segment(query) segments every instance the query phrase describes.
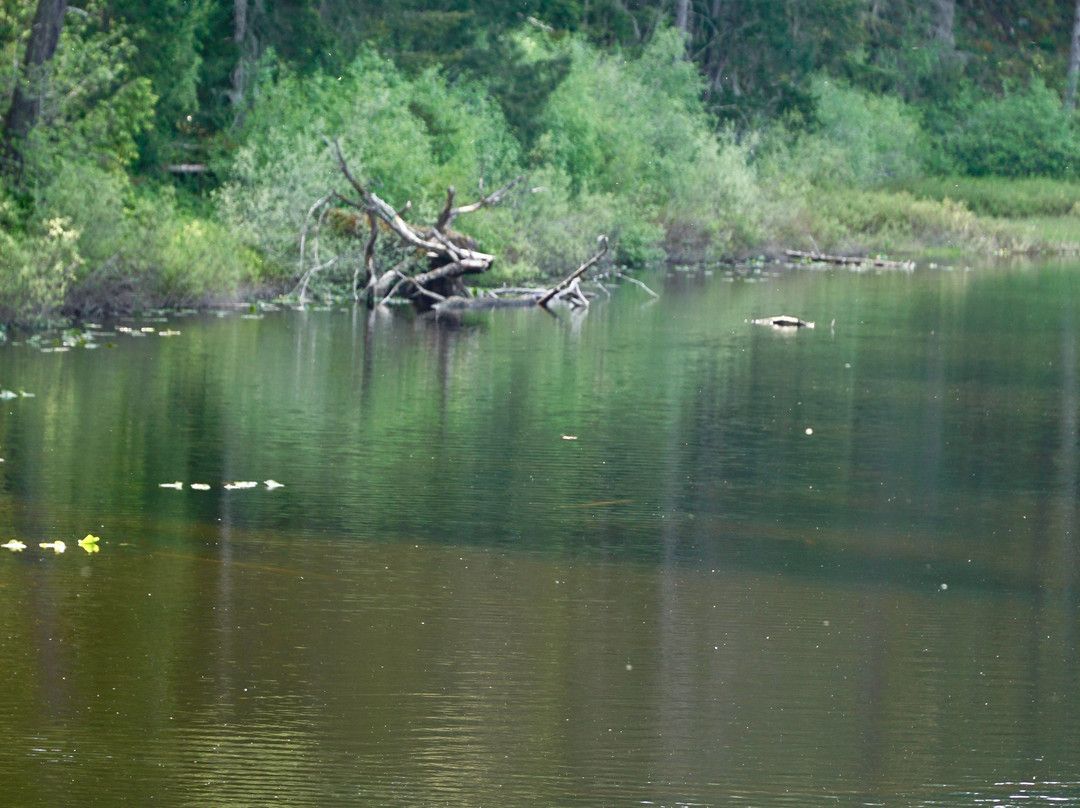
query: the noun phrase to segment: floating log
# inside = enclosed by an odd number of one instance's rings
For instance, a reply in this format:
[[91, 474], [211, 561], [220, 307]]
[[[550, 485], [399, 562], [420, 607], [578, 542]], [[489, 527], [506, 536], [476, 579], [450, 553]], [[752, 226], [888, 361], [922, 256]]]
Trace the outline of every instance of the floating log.
[[811, 262], [828, 263], [842, 265], [869, 266], [881, 268], [909, 270], [914, 268], [914, 262], [908, 262], [866, 257], [830, 255], [818, 253], [793, 250], [785, 250], [785, 255], [791, 258], [807, 260]]
[[752, 324], [761, 325], [767, 325], [776, 328], [814, 328], [814, 322], [805, 321], [799, 318], [787, 315], [780, 315], [776, 316], [749, 320]]
[[517, 296], [509, 297], [503, 297], [491, 295], [484, 295], [470, 298], [455, 296], [450, 297], [436, 303], [432, 307], [435, 312], [485, 311], [508, 308], [529, 308], [534, 307], [544, 290], [534, 290], [536, 291]]

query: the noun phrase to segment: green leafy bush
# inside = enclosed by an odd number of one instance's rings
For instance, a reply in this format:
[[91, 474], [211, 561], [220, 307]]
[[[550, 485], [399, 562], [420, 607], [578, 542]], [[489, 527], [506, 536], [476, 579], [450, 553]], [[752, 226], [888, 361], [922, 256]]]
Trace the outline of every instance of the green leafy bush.
[[0, 258], [0, 322], [18, 321], [33, 322], [46, 318], [60, 307], [82, 261], [78, 248], [79, 231], [73, 228], [70, 221], [57, 217], [41, 221], [29, 228], [12, 226], [22, 222], [11, 197], [2, 194], [0, 201]]
[[318, 74], [307, 76], [285, 75], [262, 90], [261, 97], [247, 120], [243, 143], [226, 169], [229, 179], [216, 198], [224, 222], [281, 267], [295, 267], [303, 224], [311, 206], [331, 189], [347, 190], [323, 138], [338, 138], [354, 174], [370, 184], [374, 192], [398, 208], [411, 201], [415, 221], [432, 221], [445, 199], [447, 186], [455, 186], [463, 196], [478, 188], [482, 178], [489, 191], [513, 177], [520, 164], [518, 144], [509, 134], [499, 110], [477, 87], [451, 86], [433, 70], [409, 80], [386, 61], [370, 53], [361, 57], [341, 76]]
[[977, 176], [995, 175], [1009, 177], [1047, 176], [1064, 177], [1080, 175], [1080, 139], [1075, 124], [1064, 111], [1058, 94], [1036, 78], [1024, 87], [1014, 86], [1007, 88], [1003, 96], [979, 100], [958, 115], [954, 128], [945, 133], [941, 146], [945, 164], [952, 166], [956, 173]]
[[540, 118], [544, 130], [532, 154], [534, 162], [551, 165], [568, 177], [574, 198], [598, 193], [611, 194], [621, 199], [621, 210], [633, 220], [663, 230], [672, 245], [692, 232], [698, 251], [717, 253], [751, 242], [760, 230], [757, 199], [760, 192], [757, 179], [748, 162], [748, 151], [729, 136], [718, 139], [700, 102], [703, 92], [701, 77], [684, 57], [684, 41], [675, 30], [660, 30], [636, 60], [604, 54], [573, 38], [548, 46], [565, 48], [572, 62], [567, 77], [551, 95]]
[[794, 143], [784, 153], [784, 170], [803, 175], [813, 185], [826, 188], [853, 187], [865, 188], [915, 176], [919, 173], [922, 136], [917, 114], [900, 99], [890, 96], [877, 96], [825, 77], [819, 77], [814, 81], [815, 121], [805, 129], [799, 121], [788, 135]]

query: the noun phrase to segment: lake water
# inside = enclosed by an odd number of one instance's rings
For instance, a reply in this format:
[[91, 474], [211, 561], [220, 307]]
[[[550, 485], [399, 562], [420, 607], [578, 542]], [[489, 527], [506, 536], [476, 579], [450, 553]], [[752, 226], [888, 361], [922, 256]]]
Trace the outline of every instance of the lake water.
[[[215, 314], [103, 324], [87, 347], [45, 352], [25, 343], [0, 347], [0, 389], [33, 395], [0, 399], [0, 541], [22, 540], [23, 552], [0, 551], [0, 797], [3, 806], [632, 806], [1004, 806], [1080, 802], [1079, 265], [1050, 264], [891, 273], [804, 270], [667, 274], [650, 280], [659, 302], [626, 285], [582, 315], [516, 309], [434, 320], [360, 310]], [[817, 324], [788, 334], [746, 320], [786, 312]], [[101, 537], [97, 554], [75, 545], [88, 532]], [[37, 545], [62, 539], [65, 554]]]

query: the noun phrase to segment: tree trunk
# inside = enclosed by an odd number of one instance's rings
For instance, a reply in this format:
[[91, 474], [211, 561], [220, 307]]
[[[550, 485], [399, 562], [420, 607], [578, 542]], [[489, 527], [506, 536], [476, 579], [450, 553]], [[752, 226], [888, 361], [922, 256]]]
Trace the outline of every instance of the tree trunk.
[[932, 35], [934, 39], [940, 42], [949, 50], [955, 49], [954, 27], [955, 13], [955, 0], [934, 0], [934, 14]]
[[678, 0], [676, 15], [676, 26], [685, 39], [689, 40], [690, 35], [689, 26], [689, 22], [690, 0]]
[[16, 180], [20, 177], [23, 161], [22, 142], [33, 129], [40, 117], [45, 89], [44, 84], [47, 64], [52, 58], [57, 48], [67, 6], [67, 0], [39, 0], [31, 30], [22, 69], [16, 83], [10, 107], [5, 118], [0, 144], [0, 171]]
[[255, 77], [255, 66], [261, 55], [262, 48], [257, 29], [265, 16], [265, 8], [263, 0], [233, 0], [233, 43], [235, 48], [236, 64], [230, 75], [230, 88], [228, 97], [234, 110], [233, 126], [241, 125], [244, 115], [253, 101], [252, 93]]
[[1076, 1], [1074, 23], [1072, 34], [1064, 102], [1064, 109], [1070, 116], [1074, 113], [1078, 79], [1080, 75], [1080, 0]]

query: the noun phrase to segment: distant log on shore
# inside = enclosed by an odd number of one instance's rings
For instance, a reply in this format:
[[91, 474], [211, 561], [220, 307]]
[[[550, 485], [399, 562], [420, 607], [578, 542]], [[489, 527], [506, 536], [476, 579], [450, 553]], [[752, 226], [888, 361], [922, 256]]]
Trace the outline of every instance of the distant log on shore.
[[809, 252], [793, 250], [785, 250], [785, 256], [805, 260], [812, 262], [827, 263], [842, 265], [869, 266], [879, 268], [909, 270], [914, 268], [914, 262], [908, 262], [866, 257], [829, 255], [815, 252]]

